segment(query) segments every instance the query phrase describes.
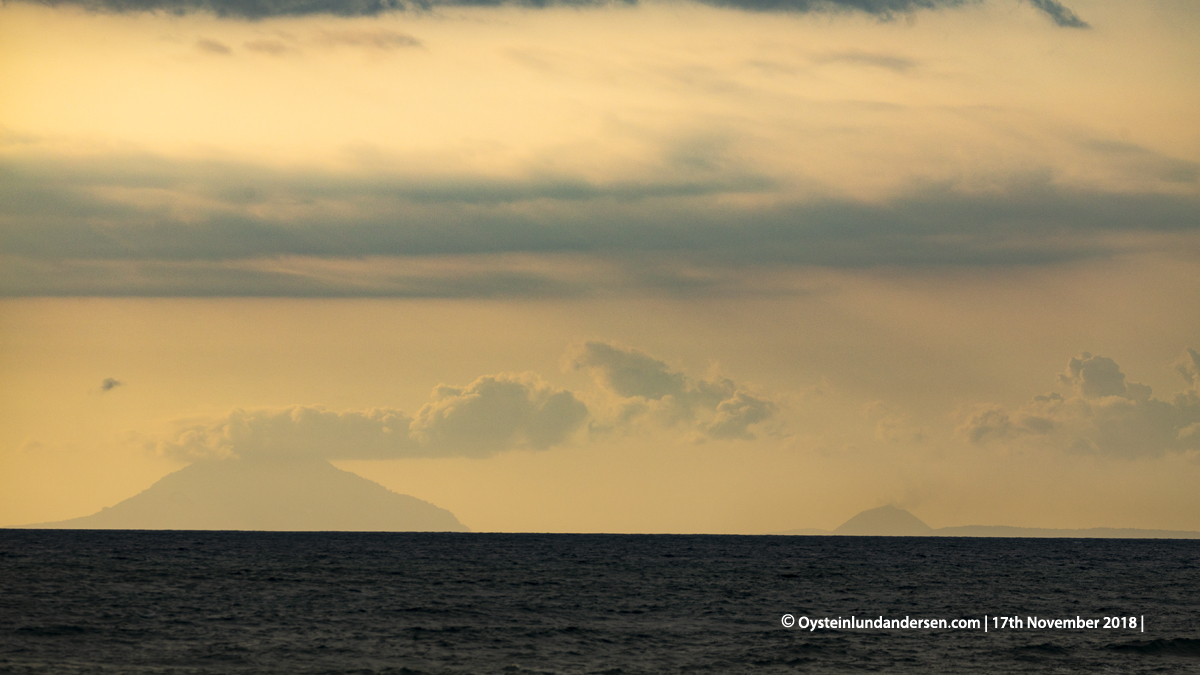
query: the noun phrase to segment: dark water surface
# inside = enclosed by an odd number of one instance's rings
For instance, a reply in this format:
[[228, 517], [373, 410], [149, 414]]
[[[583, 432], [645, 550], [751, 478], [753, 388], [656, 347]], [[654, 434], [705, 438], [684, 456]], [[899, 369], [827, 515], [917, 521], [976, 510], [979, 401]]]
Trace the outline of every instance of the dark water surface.
[[[672, 673], [927, 672], [1200, 673], [1200, 541], [798, 537], [746, 536], [64, 531], [0, 530], [0, 673]], [[1056, 619], [1145, 616], [1145, 628], [896, 629], [802, 630], [782, 627], [783, 614], [812, 618], [977, 619], [999, 615]]]

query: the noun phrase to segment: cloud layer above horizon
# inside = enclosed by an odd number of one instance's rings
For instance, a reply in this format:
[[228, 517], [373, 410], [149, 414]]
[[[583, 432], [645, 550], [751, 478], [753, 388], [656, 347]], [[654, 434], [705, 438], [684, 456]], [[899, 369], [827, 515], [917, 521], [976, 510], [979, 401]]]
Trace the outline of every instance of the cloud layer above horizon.
[[1092, 2], [1087, 32], [1075, 12], [1051, 0], [1024, 3], [915, 0], [627, 5], [466, 3], [425, 5], [203, 2], [17, 3], [0, 7], [6, 81], [0, 91], [0, 296], [572, 297], [615, 294], [721, 295], [806, 292], [796, 275], [815, 268], [986, 268], [1049, 265], [1135, 253], [1191, 251], [1200, 236], [1200, 141], [1195, 130], [1195, 45], [1162, 32], [1200, 23], [1196, 12]]
[[[438, 385], [429, 402], [412, 415], [390, 408], [342, 411], [302, 405], [280, 408], [236, 409], [218, 420], [182, 422], [172, 435], [146, 446], [157, 454], [177, 460], [266, 459], [363, 460], [466, 457], [479, 459], [514, 450], [544, 451], [557, 446], [587, 443], [616, 434], [623, 437], [659, 430], [696, 444], [708, 441], [752, 441], [763, 434], [784, 438], [780, 401], [719, 375], [698, 380], [639, 350], [599, 341], [586, 341], [567, 349], [566, 368], [591, 373], [596, 389], [587, 393], [556, 388], [534, 373], [483, 375], [467, 386]], [[1086, 352], [1072, 359], [1057, 381], [1065, 391], [1041, 394], [1017, 408], [985, 403], [963, 413], [957, 436], [972, 446], [1012, 452], [1036, 451], [1070, 455], [1099, 455], [1127, 460], [1159, 458], [1169, 454], [1200, 455], [1200, 354], [1189, 347], [1174, 367], [1188, 387], [1165, 400], [1154, 397], [1149, 386], [1128, 380], [1114, 360]], [[878, 418], [876, 440], [924, 444], [927, 431], [913, 427], [907, 419], [875, 401], [865, 407], [870, 419]]]
[[438, 386], [432, 400], [411, 417], [400, 411], [385, 408], [336, 412], [313, 406], [296, 406], [279, 409], [235, 410], [221, 420], [184, 426], [172, 437], [154, 445], [157, 453], [180, 460], [241, 459], [393, 459], [413, 457], [485, 457], [510, 449], [542, 450], [564, 443], [588, 417], [587, 407], [570, 392], [553, 388], [535, 375], [526, 373], [485, 376], [464, 387]]
[[575, 435], [636, 433], [644, 422], [659, 428], [683, 429], [692, 440], [754, 440], [753, 429], [773, 418], [778, 405], [723, 376], [697, 381], [642, 352], [592, 340], [571, 350], [570, 367], [588, 369], [594, 374], [604, 410], [591, 411], [575, 392], [556, 388], [534, 373], [504, 373], [480, 377], [467, 386], [438, 385], [432, 393], [432, 400], [410, 416], [396, 409], [379, 408], [357, 411], [331, 411], [319, 406], [300, 405], [281, 408], [236, 409], [218, 420], [183, 422], [170, 437], [148, 444], [156, 454], [182, 461], [237, 459], [396, 459], [426, 457], [484, 458], [510, 450], [544, 450], [569, 443]]

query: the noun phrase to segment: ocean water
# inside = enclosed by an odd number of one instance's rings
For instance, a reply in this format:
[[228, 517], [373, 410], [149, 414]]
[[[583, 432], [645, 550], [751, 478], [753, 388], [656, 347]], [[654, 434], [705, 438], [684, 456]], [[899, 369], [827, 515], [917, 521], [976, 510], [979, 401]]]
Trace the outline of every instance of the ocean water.
[[[1200, 673], [1200, 541], [895, 538], [753, 536], [64, 531], [0, 530], [0, 672], [9, 673], [711, 673]], [[802, 629], [816, 619], [979, 620], [979, 627], [876, 628], [872, 626]], [[1118, 627], [1072, 628], [1027, 624], [1032, 619], [1118, 619]]]

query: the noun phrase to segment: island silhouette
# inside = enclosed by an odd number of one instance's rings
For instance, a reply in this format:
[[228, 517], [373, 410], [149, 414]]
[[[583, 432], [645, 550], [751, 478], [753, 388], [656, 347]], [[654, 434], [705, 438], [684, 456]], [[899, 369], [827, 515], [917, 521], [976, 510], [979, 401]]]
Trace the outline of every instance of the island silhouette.
[[32, 528], [65, 529], [275, 530], [293, 531], [469, 531], [451, 512], [417, 498], [393, 492], [381, 485], [319, 459], [224, 459], [197, 462], [164, 477], [142, 492], [92, 515], [62, 521], [26, 526]]
[[1128, 528], [1102, 528], [1068, 529], [976, 525], [936, 528], [932, 528], [910, 512], [893, 505], [887, 505], [860, 512], [832, 531], [812, 528], [795, 529], [776, 533], [782, 535], [837, 536], [924, 536], [1070, 538], [1156, 538], [1193, 539], [1200, 538], [1200, 532]]
[[[449, 511], [408, 495], [397, 494], [381, 485], [319, 459], [254, 459], [203, 460], [167, 475], [140, 493], [91, 515], [61, 521], [28, 525], [23, 527], [50, 529], [210, 530], [311, 531], [470, 531]], [[1065, 529], [975, 525], [933, 528], [912, 513], [892, 504], [860, 512], [833, 530], [805, 528], [773, 533], [780, 535], [836, 536], [877, 536], [1200, 539], [1200, 532], [1128, 528]]]

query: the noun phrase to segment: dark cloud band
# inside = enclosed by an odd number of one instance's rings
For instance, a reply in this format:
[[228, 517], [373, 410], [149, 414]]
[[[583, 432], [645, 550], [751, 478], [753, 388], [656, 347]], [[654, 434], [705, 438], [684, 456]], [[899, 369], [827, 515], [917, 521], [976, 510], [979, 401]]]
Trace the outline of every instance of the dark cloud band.
[[[163, 12], [174, 14], [201, 12], [224, 17], [253, 20], [277, 17], [324, 15], [347, 17], [374, 16], [391, 12], [408, 11], [426, 11], [441, 7], [494, 7], [509, 6], [536, 9], [552, 7], [592, 7], [614, 5], [637, 5], [639, 0], [25, 0], [34, 3], [53, 7], [75, 6], [94, 11], [125, 13], [148, 12]], [[697, 0], [703, 4], [748, 11], [800, 13], [821, 12], [861, 12], [887, 18], [922, 10], [949, 8], [975, 3], [980, 0]], [[1048, 15], [1058, 26], [1086, 28], [1087, 24], [1056, 0], [1029, 0], [1031, 5]]]
[[[818, 197], [783, 201], [769, 178], [751, 176], [714, 176], [699, 181], [601, 184], [571, 178], [414, 180], [394, 176], [283, 172], [254, 167], [107, 157], [103, 162], [13, 161], [0, 163], [0, 295], [233, 296], [563, 297], [589, 293], [596, 280], [503, 261], [514, 256], [542, 260], [585, 259], [623, 278], [606, 282], [626, 290], [655, 289], [684, 294], [740, 293], [735, 280], [763, 269], [1027, 265], [1049, 264], [1121, 253], [1127, 233], [1137, 233], [1144, 247], [1156, 237], [1194, 239], [1200, 231], [1200, 202], [1190, 194], [1087, 192], [1059, 187], [1048, 174], [1013, 178], [1005, 189], [980, 194], [932, 183], [880, 203]], [[182, 217], [156, 203], [111, 197], [145, 192], [170, 196], [179, 202], [207, 205]], [[340, 266], [355, 273], [315, 275], [272, 264], [271, 260], [306, 259], [310, 268]], [[1165, 180], [1195, 182], [1197, 167], [1180, 161], [1160, 167]], [[439, 268], [419, 263], [422, 259], [469, 258], [486, 264]], [[725, 198], [740, 195], [769, 198], [756, 206]], [[374, 269], [369, 259], [392, 260]]]
[[[92, 167], [80, 163], [0, 164], [0, 215], [8, 224], [0, 230], [0, 254], [35, 259], [158, 260], [223, 260], [286, 255], [334, 257], [375, 255], [418, 256], [530, 253], [586, 254], [677, 253], [712, 261], [857, 266], [883, 264], [957, 264], [1017, 262], [1026, 248], [1037, 248], [1052, 260], [1088, 255], [1094, 250], [1067, 243], [1057, 248], [1043, 245], [1060, 236], [1109, 232], [1196, 232], [1199, 206], [1194, 196], [1153, 193], [1085, 192], [1057, 187], [1050, 176], [1013, 177], [1005, 190], [981, 194], [961, 191], [951, 184], [929, 184], [882, 203], [824, 198], [746, 207], [713, 204], [721, 196], [772, 193], [773, 181], [759, 176], [726, 176], [697, 181], [599, 184], [580, 179], [430, 179], [420, 182], [402, 177], [284, 173], [233, 166], [163, 162], [127, 163], [114, 159]], [[108, 199], [103, 192], [149, 190], [210, 204], [207, 215], [179, 220], [156, 205]], [[279, 220], [257, 213], [273, 204], [289, 206]], [[1170, 168], [1188, 182], [1197, 180], [1194, 165]], [[320, 205], [339, 205], [335, 222]]]

